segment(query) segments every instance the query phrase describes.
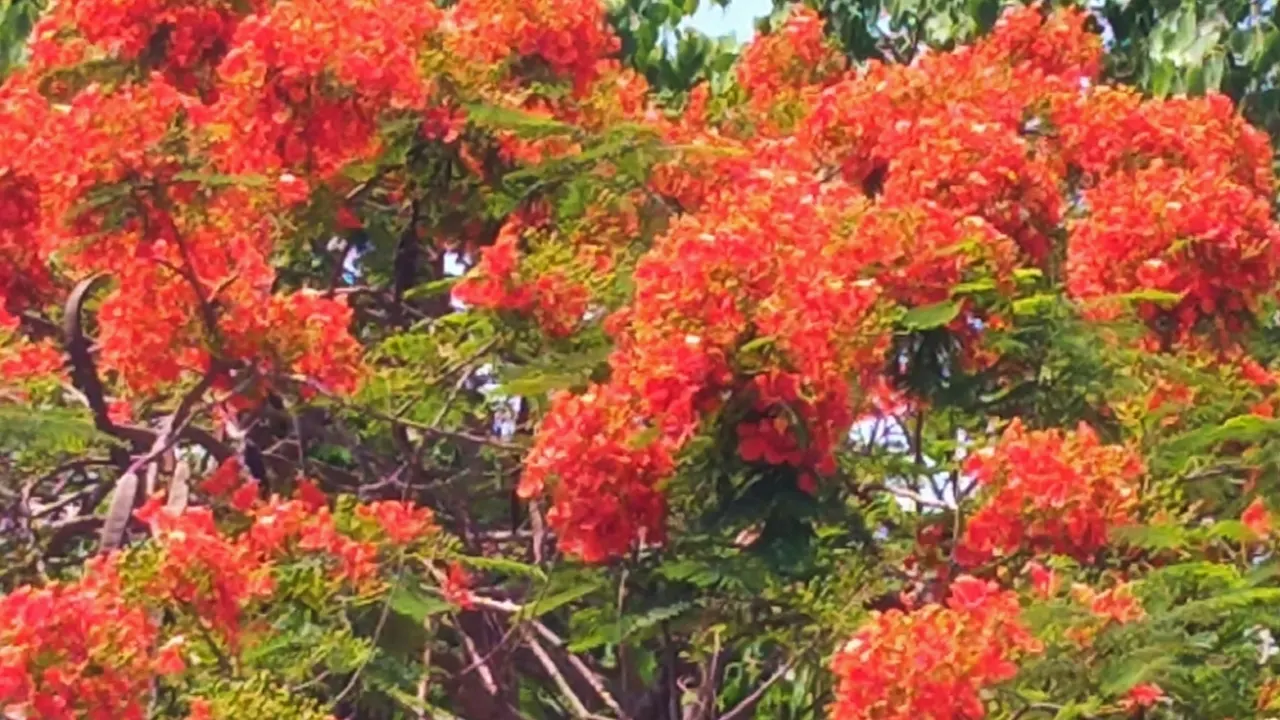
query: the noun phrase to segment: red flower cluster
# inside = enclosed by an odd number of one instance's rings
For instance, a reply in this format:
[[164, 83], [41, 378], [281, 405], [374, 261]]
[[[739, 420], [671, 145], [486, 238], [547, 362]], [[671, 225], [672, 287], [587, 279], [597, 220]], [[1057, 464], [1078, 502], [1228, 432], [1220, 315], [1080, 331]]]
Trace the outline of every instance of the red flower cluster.
[[[1068, 282], [1071, 294], [1086, 300], [1150, 287], [1182, 296], [1174, 313], [1179, 338], [1208, 318], [1231, 330], [1280, 275], [1267, 199], [1271, 179], [1263, 135], [1247, 127], [1221, 99], [1156, 101], [1108, 88], [1097, 81], [1102, 40], [1084, 30], [1086, 13], [1030, 7], [1009, 11], [988, 37], [951, 53], [927, 53], [909, 67], [878, 64], [846, 71], [828, 49], [812, 12], [797, 10], [776, 34], [761, 36], [746, 52], [738, 75], [751, 101], [710, 122], [705, 91], [694, 91], [683, 119], [656, 124], [673, 141], [746, 151], [736, 155], [697, 154], [655, 171], [651, 186], [687, 209], [636, 266], [633, 302], [610, 320], [619, 340], [609, 390], [593, 390], [591, 408], [608, 398], [624, 407], [596, 411], [599, 417], [631, 417], [610, 422], [611, 456], [630, 457], [635, 437], [661, 437], [662, 461], [644, 467], [673, 469], [686, 440], [700, 429], [701, 416], [733, 396], [745, 396], [752, 412], [737, 431], [743, 459], [825, 472], [863, 396], [884, 385], [876, 366], [887, 341], [886, 311], [949, 301], [957, 284], [977, 280], [1008, 293], [1018, 262], [1048, 263], [1068, 228]], [[1094, 448], [1084, 433], [1069, 438], [1034, 435], [1046, 459], [1058, 449], [1068, 454], [1051, 464], [1063, 477], [1026, 480], [1053, 485], [1053, 499], [1038, 499], [1015, 478], [975, 520], [966, 547], [973, 561], [1028, 544], [1086, 555], [1101, 546], [1108, 526], [1127, 517], [1126, 490], [1140, 471], [1132, 457]], [[527, 492], [552, 484], [575, 486], [587, 475], [564, 448], [575, 442], [556, 408], [535, 447]], [[494, 307], [534, 307], [529, 283], [513, 281], [519, 253], [509, 237], [483, 261], [469, 292]], [[948, 330], [962, 342], [962, 362], [986, 361], [982, 331], [1004, 322], [966, 302]], [[583, 482], [584, 492], [553, 490], [558, 518], [591, 517], [590, 508], [563, 508], [561, 502], [598, 502], [603, 487], [657, 487], [663, 479], [630, 469], [622, 483]], [[1114, 460], [1121, 475], [1109, 483], [1086, 464]], [[643, 527], [649, 539], [658, 535], [648, 515], [642, 523], [610, 522], [610, 529]], [[782, 116], [796, 128], [784, 136], [762, 131]], [[1182, 114], [1196, 118], [1194, 133], [1182, 133]], [[1160, 311], [1148, 302], [1141, 310], [1154, 322]], [[753, 358], [737, 356], [750, 341]]]
[[1253, 535], [1260, 539], [1266, 539], [1271, 535], [1273, 527], [1272, 517], [1261, 497], [1256, 497], [1241, 515], [1241, 522]]
[[[1224, 171], [1192, 170], [1169, 166], [1158, 160], [1145, 169], [1105, 177], [1082, 196], [1089, 213], [1073, 226], [1068, 255], [1068, 289], [1079, 298], [1092, 299], [1149, 288], [1181, 297], [1169, 312], [1171, 337], [1185, 338], [1201, 319], [1210, 319], [1224, 333], [1239, 333], [1256, 308], [1258, 300], [1273, 287], [1280, 272], [1280, 229], [1271, 218], [1270, 189], [1265, 194], [1231, 180]], [[1164, 311], [1150, 302], [1142, 307], [1144, 316], [1154, 323]]]
[[51, 278], [44, 264], [44, 252], [40, 245], [31, 241], [36, 232], [39, 221], [39, 186], [30, 177], [17, 174], [22, 171], [5, 166], [0, 172], [0, 328], [8, 329], [17, 322], [14, 315], [30, 307], [37, 306], [51, 291]]
[[1160, 686], [1153, 683], [1142, 683], [1131, 688], [1121, 701], [1121, 706], [1128, 711], [1133, 711], [1154, 706], [1166, 697], [1164, 692]]
[[1108, 543], [1108, 529], [1129, 521], [1137, 500], [1137, 487], [1144, 470], [1140, 456], [1127, 447], [1101, 444], [1093, 430], [1083, 423], [1073, 434], [1054, 430], [1028, 432], [1016, 419], [994, 446], [978, 451], [967, 460], [965, 469], [987, 493], [983, 506], [969, 519], [957, 556], [966, 565], [976, 565], [994, 557], [1024, 550], [1067, 554], [1084, 560]]
[[1243, 120], [1228, 97], [1218, 94], [1192, 98], [1178, 97], [1157, 101], [1144, 99], [1135, 89], [1100, 84], [1083, 93], [1065, 93], [1052, 96], [1049, 119], [1064, 158], [1092, 180], [1143, 168], [1156, 161], [1197, 174], [1205, 172], [1222, 173], [1225, 178], [1263, 194], [1269, 191], [1275, 178], [1267, 155], [1271, 144], [1266, 133]]
[[[377, 577], [379, 546], [341, 533], [328, 509], [300, 500], [243, 501], [250, 523], [243, 532], [233, 533], [216, 526], [211, 508], [170, 509], [158, 495], [136, 513], [152, 529], [152, 541], [128, 556], [118, 554], [90, 561], [81, 580], [38, 588], [24, 587], [0, 597], [0, 714], [49, 720], [142, 720], [155, 677], [184, 672], [182, 633], [186, 628], [217, 641], [224, 652], [238, 653], [246, 644], [245, 626], [258, 606], [274, 596], [280, 564], [300, 555], [320, 555], [331, 566], [333, 580], [359, 592]], [[405, 545], [436, 531], [430, 511], [393, 501], [357, 507], [357, 515], [375, 520], [392, 544]], [[227, 462], [214, 479], [214, 490], [229, 491], [237, 464]], [[255, 484], [242, 485], [256, 495]], [[174, 627], [159, 624], [165, 616]]]
[[960, 720], [986, 717], [979, 691], [1012, 678], [1016, 672], [1015, 659], [1041, 649], [1021, 620], [1017, 594], [1000, 591], [995, 584], [966, 576], [955, 579], [947, 605], [929, 604], [908, 613], [896, 610], [875, 614], [836, 655], [831, 666], [837, 678], [836, 699], [830, 710], [831, 720]]
[[167, 81], [189, 93], [209, 94], [213, 92], [213, 71], [226, 53], [237, 26], [246, 13], [261, 10], [264, 0], [85, 0], [55, 4], [34, 30], [31, 51], [31, 68], [40, 73], [60, 69], [79, 60], [112, 60], [139, 63], [162, 72]]
[[403, 501], [378, 501], [359, 506], [356, 511], [357, 516], [375, 521], [385, 535], [396, 545], [407, 545], [417, 541], [436, 530], [433, 513], [430, 508], [423, 507], [419, 508]]
[[[51, 284], [44, 262], [77, 277], [106, 271], [116, 283], [99, 312], [101, 364], [136, 392], [151, 393], [180, 380], [185, 372], [202, 373], [213, 355], [246, 360], [279, 371], [302, 374], [337, 391], [352, 390], [358, 377], [360, 349], [345, 331], [351, 314], [340, 302], [304, 294], [291, 296], [273, 293], [274, 272], [269, 261], [277, 237], [267, 214], [274, 207], [270, 199], [246, 190], [208, 191], [178, 177], [191, 160], [177, 150], [178, 131], [192, 102], [161, 79], [108, 91], [96, 85], [83, 89], [64, 105], [54, 105], [33, 90], [34, 77], [18, 75], [5, 84], [0, 112], [14, 129], [12, 153], [6, 158], [10, 192], [0, 193], [8, 220], [0, 223], [0, 255], [11, 255], [23, 277], [10, 280], [7, 266], [0, 274], [4, 307], [19, 310], [47, 297]], [[200, 306], [217, 307], [214, 327]]]
[[274, 178], [285, 172], [326, 181], [349, 162], [373, 158], [379, 149], [377, 122], [386, 112], [426, 109], [430, 86], [420, 74], [419, 47], [441, 19], [435, 4], [379, 0], [340, 3], [333, 0], [286, 0], [242, 21], [224, 62], [219, 66], [220, 100], [193, 116], [209, 135], [215, 160], [229, 173], [262, 173]]
[[[649, 543], [661, 539], [662, 503], [655, 487], [673, 470], [672, 456], [698, 431], [703, 414], [721, 404], [723, 391], [752, 389], [760, 416], [742, 429], [744, 457], [771, 459], [831, 471], [831, 450], [852, 421], [847, 377], [867, 371], [878, 362], [885, 338], [875, 308], [880, 295], [874, 282], [862, 279], [857, 261], [841, 256], [844, 223], [864, 207], [853, 190], [842, 184], [824, 186], [813, 177], [783, 172], [761, 172], [719, 197], [713, 211], [681, 218], [641, 261], [634, 274], [636, 289], [632, 305], [610, 321], [620, 332], [611, 382], [580, 399], [559, 399], [544, 422], [526, 468], [524, 495], [539, 493], [547, 481], [554, 480], [552, 522], [567, 550], [585, 549], [592, 560], [622, 553], [642, 533]], [[798, 371], [756, 380], [749, 375], [735, 377], [731, 363], [739, 347], [753, 336], [769, 339], [779, 356], [755, 375], [790, 367]], [[784, 418], [793, 412], [806, 427], [807, 446], [798, 446], [799, 433]], [[644, 511], [631, 519], [614, 513]]]
[[449, 566], [445, 581], [442, 585], [442, 592], [446, 600], [465, 610], [473, 609], [475, 605], [470, 589], [472, 584], [471, 576], [464, 566], [457, 562], [453, 562]]
[[841, 169], [850, 181], [882, 184], [886, 201], [903, 203], [928, 199], [966, 215], [977, 214], [1017, 241], [1030, 258], [1040, 263], [1047, 259], [1052, 232], [1060, 223], [1065, 204], [1062, 194], [1065, 164], [1043, 133], [1028, 132], [1028, 117], [1037, 119], [1040, 105], [1057, 93], [1078, 93], [1081, 79], [1095, 76], [1101, 47], [1098, 38], [1082, 31], [1084, 14], [1062, 10], [1045, 18], [1037, 8], [1023, 8], [1009, 12], [990, 35], [973, 46], [947, 54], [927, 55], [911, 66], [888, 66], [875, 63], [822, 91], [799, 133], [820, 164]]
[[1076, 589], [1075, 594], [1080, 601], [1088, 605], [1091, 613], [1097, 618], [1118, 624], [1125, 624], [1143, 619], [1146, 615], [1141, 603], [1132, 593], [1132, 586], [1128, 583], [1121, 583], [1110, 589], [1096, 594], [1090, 588]]
[[[579, 327], [588, 308], [590, 297], [587, 288], [571, 280], [559, 269], [544, 271], [530, 281], [520, 269], [520, 245], [523, 233], [530, 229], [528, 221], [523, 218], [514, 218], [504, 225], [493, 244], [482, 249], [476, 268], [463, 279], [454, 290], [454, 297], [464, 303], [487, 309], [529, 312], [539, 327], [551, 337], [566, 337]], [[590, 250], [585, 248], [584, 255], [591, 256]]]
[[183, 511], [174, 511], [164, 507], [159, 497], [137, 512], [139, 519], [150, 525], [157, 546], [163, 552], [154, 572], [145, 584], [148, 597], [169, 601], [190, 609], [201, 624], [231, 648], [239, 647], [245, 610], [254, 602], [270, 597], [275, 587], [270, 567], [251, 545], [226, 536], [215, 526], [212, 511], [207, 508], [194, 508]]
[[464, 303], [494, 310], [525, 310], [532, 306], [534, 299], [532, 290], [519, 280], [517, 273], [520, 253], [519, 248], [523, 223], [519, 221], [508, 221], [502, 228], [493, 244], [482, 249], [478, 264], [454, 289], [454, 297]]
[[[253, 519], [253, 525], [248, 534], [240, 539], [262, 557], [264, 561], [298, 551], [317, 554], [329, 561], [332, 579], [360, 590], [366, 588], [376, 575], [378, 547], [374, 543], [357, 540], [340, 531], [328, 507], [315, 508], [313, 504], [302, 500], [282, 501], [276, 497], [265, 503], [239, 503]], [[257, 495], [257, 485], [251, 483], [244, 486], [251, 489], [253, 497]], [[406, 527], [406, 532], [411, 531], [426, 529]]]
[[[63, 367], [64, 358], [60, 349], [50, 342], [32, 343], [19, 340], [0, 346], [0, 390], [11, 384], [19, 386], [31, 380], [55, 377]], [[0, 341], [8, 331], [0, 324]]]
[[598, 77], [602, 60], [616, 52], [621, 43], [607, 25], [603, 4], [595, 0], [461, 0], [454, 8], [450, 16], [453, 28], [446, 41], [446, 48], [463, 61], [493, 66], [508, 60], [513, 61], [515, 73], [528, 73], [530, 79], [540, 78], [538, 62], [544, 64], [552, 79], [571, 79], [576, 89], [582, 90]]
[[543, 439], [529, 454], [518, 490], [521, 497], [531, 499], [545, 492], [548, 481], [555, 481], [551, 493], [553, 506], [547, 519], [557, 533], [559, 549], [595, 563], [625, 554], [636, 541], [656, 543], [665, 539], [665, 497], [654, 484], [674, 469], [669, 440], [660, 436], [645, 440], [631, 415], [629, 400], [613, 387], [600, 387], [580, 396], [563, 393], [556, 396], [538, 434]]
[[[1062, 220], [1061, 167], [1021, 134], [1024, 110], [1047, 89], [1022, 89], [1009, 106], [1009, 88], [1057, 73], [1048, 87], [1064, 86], [1084, 72], [1097, 43], [1080, 34], [1076, 20], [1049, 20], [1057, 32], [1079, 35], [1064, 47], [1047, 48], [1026, 37], [997, 37], [976, 51], [934, 58], [930, 70], [874, 68], [865, 75], [850, 75], [821, 92], [819, 86], [840, 78], [840, 64], [829, 53], [815, 15], [798, 10], [778, 34], [764, 37], [748, 50], [740, 79], [766, 99], [772, 88], [811, 87], [788, 101], [815, 105], [795, 139], [756, 141], [750, 166], [737, 156], [708, 164], [709, 178], [660, 174], [664, 192], [683, 193], [669, 183], [693, 184], [698, 213], [680, 218], [637, 265], [633, 302], [610, 322], [621, 330], [609, 389], [592, 391], [592, 408], [607, 398], [630, 407], [607, 411], [635, 419], [610, 423], [610, 457], [632, 457], [636, 437], [658, 435], [662, 458], [602, 484], [575, 452], [569, 403], [561, 401], [547, 418], [527, 471], [526, 495], [555, 480], [553, 518], [589, 518], [595, 528], [603, 487], [624, 494], [657, 486], [663, 477], [637, 473], [639, 468], [670, 472], [672, 457], [698, 429], [703, 413], [721, 405], [725, 394], [748, 393], [753, 413], [738, 429], [741, 456], [747, 461], [786, 464], [821, 474], [834, 470], [833, 452], [860, 409], [851, 399], [873, 394], [888, 337], [886, 300], [910, 307], [947, 300], [957, 282], [982, 276], [1007, 289], [1020, 244], [1036, 256], [1047, 253], [1047, 236]], [[769, 348], [752, 372], [735, 373], [738, 349], [753, 339]], [[613, 533], [606, 543], [586, 542], [583, 529], [557, 525], [559, 535], [573, 537], [568, 547], [604, 546], [614, 554], [627, 548]], [[649, 540], [660, 535], [649, 515], [642, 524], [610, 520], [610, 533], [643, 527]], [[814, 159], [833, 158], [833, 165], [846, 168], [845, 182], [831, 180]], [[952, 325], [960, 336], [973, 336], [973, 314], [965, 312]], [[699, 136], [695, 125], [671, 127], [674, 136]], [[881, 188], [870, 188], [871, 176], [888, 168]], [[769, 113], [770, 100], [763, 99], [756, 113]]]
[[[805, 7], [797, 7], [791, 11], [782, 27], [776, 32], [764, 35], [747, 46], [736, 68], [738, 83], [748, 94], [752, 106], [761, 116], [784, 120], [781, 127], [786, 127], [785, 117], [777, 117], [789, 106], [807, 102], [805, 95], [814, 93], [825, 83], [838, 79], [845, 70], [847, 62], [835, 43], [826, 36], [822, 19], [815, 10]], [[772, 130], [771, 123], [766, 123], [760, 130]]]
[[[1274, 177], [1268, 157], [1271, 148], [1266, 134], [1246, 124], [1224, 95], [1145, 102], [1136, 92], [1099, 86], [1087, 92], [1054, 97], [1050, 117], [1067, 163], [1083, 172], [1088, 185], [1080, 198], [1085, 215], [1072, 225], [1068, 246], [1068, 288], [1075, 297], [1092, 300], [1148, 288], [1181, 296], [1167, 312], [1148, 302], [1141, 309], [1166, 343], [1185, 339], [1203, 323], [1216, 330], [1220, 347], [1234, 347], [1230, 333], [1238, 332], [1280, 275], [1280, 251], [1275, 248], [1280, 229], [1269, 216]], [[1114, 311], [1105, 301], [1094, 308], [1101, 315]]]
[[22, 587], [0, 598], [0, 715], [48, 720], [138, 720], [145, 719], [151, 680], [156, 676], [183, 670], [176, 643], [157, 648], [158, 628], [144, 607], [125, 597], [114, 559], [91, 560], [81, 581], [49, 585], [42, 588]]

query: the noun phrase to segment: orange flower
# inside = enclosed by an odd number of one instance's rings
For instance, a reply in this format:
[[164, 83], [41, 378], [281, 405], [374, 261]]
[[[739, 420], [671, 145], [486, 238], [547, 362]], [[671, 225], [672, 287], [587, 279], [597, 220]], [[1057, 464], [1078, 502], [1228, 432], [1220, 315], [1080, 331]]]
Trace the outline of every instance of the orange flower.
[[1141, 603], [1132, 593], [1132, 587], [1127, 583], [1123, 583], [1111, 589], [1094, 595], [1087, 600], [1090, 611], [1094, 616], [1120, 624], [1125, 624], [1143, 619], [1146, 615]]
[[1272, 519], [1264, 501], [1261, 497], [1256, 497], [1244, 511], [1241, 516], [1241, 521], [1256, 537], [1265, 539], [1270, 535], [1272, 528]]
[[1110, 528], [1128, 522], [1137, 501], [1137, 483], [1143, 471], [1142, 458], [1129, 448], [1102, 444], [1092, 429], [1082, 424], [1074, 434], [1055, 431], [1026, 432], [1017, 419], [994, 446], [971, 456], [965, 467], [989, 491], [983, 505], [968, 522], [958, 558], [971, 565], [1024, 548], [1034, 551], [1051, 551], [1086, 559], [1105, 545]]
[[1123, 708], [1130, 711], [1138, 709], [1151, 707], [1165, 697], [1163, 690], [1157, 685], [1153, 683], [1143, 683], [1134, 686], [1127, 693], [1120, 703]]
[[356, 510], [357, 515], [376, 522], [393, 543], [400, 545], [407, 545], [435, 532], [434, 515], [430, 508], [416, 507], [411, 503], [398, 501], [378, 501], [359, 506]]
[[470, 590], [472, 579], [466, 568], [456, 561], [449, 565], [448, 572], [442, 590], [446, 600], [465, 610], [474, 609], [474, 602], [471, 596]]
[[1042, 649], [1019, 619], [1020, 608], [1014, 593], [998, 591], [997, 585], [966, 576], [955, 580], [947, 607], [930, 604], [906, 613], [896, 610], [876, 614], [836, 653], [832, 668], [837, 677], [835, 701], [829, 712], [832, 720], [914, 720], [918, 718], [979, 718], [985, 715], [980, 695], [982, 688], [1010, 679], [1017, 671], [1014, 660]]

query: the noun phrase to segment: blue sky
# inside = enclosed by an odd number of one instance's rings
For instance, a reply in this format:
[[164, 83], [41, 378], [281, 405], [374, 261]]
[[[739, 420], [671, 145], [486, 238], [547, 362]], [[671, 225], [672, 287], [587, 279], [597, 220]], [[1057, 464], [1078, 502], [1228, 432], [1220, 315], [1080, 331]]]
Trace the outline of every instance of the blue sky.
[[687, 21], [691, 26], [712, 37], [718, 37], [724, 35], [734, 35], [740, 42], [748, 40], [753, 34], [753, 27], [755, 19], [766, 15], [772, 10], [771, 0], [733, 0], [727, 8], [722, 8], [707, 0], [702, 0], [699, 4], [699, 10]]

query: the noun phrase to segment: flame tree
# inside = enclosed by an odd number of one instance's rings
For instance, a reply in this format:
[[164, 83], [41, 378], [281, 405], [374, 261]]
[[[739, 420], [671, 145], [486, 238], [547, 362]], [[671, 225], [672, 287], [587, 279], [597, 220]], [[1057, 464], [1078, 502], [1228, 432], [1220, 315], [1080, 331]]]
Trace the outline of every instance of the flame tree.
[[571, 0], [82, 0], [51, 4], [0, 92], [0, 715], [8, 719], [615, 718], [728, 719], [1217, 718], [1263, 716], [1280, 702], [1273, 636], [1280, 599], [1270, 507], [1280, 501], [1278, 383], [1280, 253], [1270, 141], [1223, 94], [1154, 98], [1114, 81], [1102, 38], [1082, 11], [1015, 6], [967, 45], [850, 62], [835, 18], [796, 6], [726, 66], [701, 44], [674, 60], [640, 52], [670, 15]]

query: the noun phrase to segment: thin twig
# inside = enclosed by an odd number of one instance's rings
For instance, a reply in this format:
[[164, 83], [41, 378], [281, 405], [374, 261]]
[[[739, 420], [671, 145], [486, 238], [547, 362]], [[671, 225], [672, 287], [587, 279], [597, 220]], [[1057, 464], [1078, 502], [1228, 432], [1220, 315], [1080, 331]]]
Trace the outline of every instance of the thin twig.
[[525, 631], [525, 642], [543, 667], [550, 676], [569, 706], [575, 717], [583, 719], [590, 718], [591, 714], [576, 695], [563, 675], [550, 657], [529, 631]]
[[714, 634], [712, 652], [705, 667], [701, 685], [698, 691], [698, 706], [697, 713], [693, 720], [714, 719], [717, 695], [717, 677], [721, 651], [721, 645], [720, 632]]
[[802, 655], [796, 655], [781, 667], [763, 683], [731, 710], [717, 719], [713, 716], [713, 720], [735, 720], [746, 715], [769, 689], [791, 670], [798, 662]]
[[[579, 674], [586, 683], [590, 685], [602, 702], [616, 714], [619, 720], [627, 720], [627, 715], [616, 700], [605, 688], [602, 678], [596, 674], [576, 655], [566, 650], [566, 655], [569, 663]], [[533, 621], [533, 627], [539, 634], [555, 647], [563, 649], [565, 644], [561, 638], [539, 621]]]
[[521, 445], [504, 441], [494, 437], [476, 435], [460, 431], [447, 430], [427, 424], [396, 417], [367, 406], [345, 400], [328, 392], [321, 386], [304, 378], [294, 378], [303, 382], [316, 391], [345, 408], [366, 414], [380, 420], [431, 435], [448, 439], [458, 440], [515, 452], [522, 452], [526, 449]]
[[428, 615], [423, 622], [424, 629], [427, 635], [422, 654], [423, 669], [417, 690], [417, 698], [420, 704], [418, 712], [418, 720], [432, 720], [432, 714], [428, 701], [430, 693], [430, 681], [432, 661], [432, 641], [436, 633], [436, 619], [432, 616]]
[[941, 509], [950, 510], [955, 509], [943, 500], [937, 500], [926, 497], [916, 492], [906, 488], [899, 488], [884, 484], [877, 484], [871, 489], [884, 491], [901, 498], [909, 500], [916, 503], [921, 506], [933, 507]]
[[498, 688], [487, 662], [488, 656], [481, 656], [475, 643], [470, 636], [462, 627], [455, 614], [454, 619], [454, 625], [462, 639], [465, 648], [473, 663], [455, 676], [460, 677], [473, 670], [477, 671], [490, 695], [498, 695]]

